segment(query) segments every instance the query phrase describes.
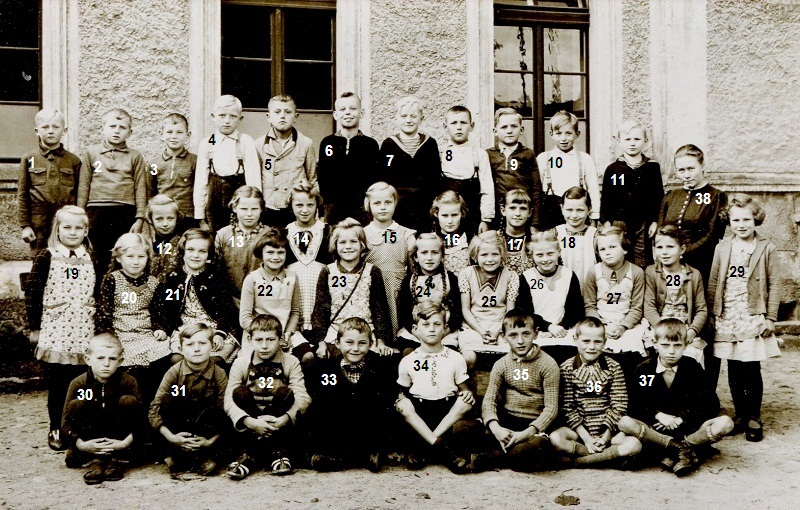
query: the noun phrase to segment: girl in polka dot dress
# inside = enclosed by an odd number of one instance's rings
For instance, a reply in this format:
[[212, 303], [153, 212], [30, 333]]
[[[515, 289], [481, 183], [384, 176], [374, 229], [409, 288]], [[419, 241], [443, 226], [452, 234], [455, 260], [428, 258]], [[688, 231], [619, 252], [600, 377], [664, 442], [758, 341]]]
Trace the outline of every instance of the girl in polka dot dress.
[[434, 231], [443, 239], [444, 247], [444, 257], [443, 262], [445, 269], [457, 275], [465, 268], [470, 265], [469, 250], [469, 238], [462, 223], [468, 213], [467, 206], [463, 198], [454, 191], [448, 190], [439, 195], [432, 204], [431, 213], [434, 224]]

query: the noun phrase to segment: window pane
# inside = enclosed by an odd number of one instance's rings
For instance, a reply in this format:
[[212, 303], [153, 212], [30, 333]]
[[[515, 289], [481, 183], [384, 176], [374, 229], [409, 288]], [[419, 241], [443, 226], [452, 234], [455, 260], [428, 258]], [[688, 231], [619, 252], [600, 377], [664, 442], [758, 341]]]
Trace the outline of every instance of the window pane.
[[523, 128], [524, 128], [519, 141], [526, 147], [531, 148], [535, 148], [535, 142], [533, 139], [535, 135], [533, 124], [533, 120], [524, 119], [522, 123]]
[[39, 48], [39, 0], [1, 0], [0, 5], [0, 46]]
[[519, 74], [495, 73], [495, 109], [503, 107], [511, 107], [516, 109], [521, 113], [523, 117], [533, 117], [533, 112], [532, 108], [534, 99], [534, 78], [532, 74]]
[[494, 33], [494, 49], [495, 69], [514, 70], [533, 70], [533, 56], [534, 46], [533, 32], [532, 28], [528, 27], [496, 26]]
[[286, 59], [319, 60], [332, 61], [332, 21], [333, 13], [329, 11], [317, 10], [287, 10], [285, 14], [285, 55]]
[[575, 75], [544, 75], [544, 116], [550, 117], [560, 110], [566, 110], [574, 114], [579, 117], [585, 117], [585, 111], [584, 92], [583, 87], [584, 77]]
[[223, 4], [221, 12], [221, 52], [223, 56], [229, 56], [259, 58], [269, 58], [271, 54], [270, 33], [270, 9], [260, 6], [239, 5], [231, 4]]
[[495, 0], [493, 4], [520, 7], [546, 7], [569, 8], [586, 8], [589, 0], [506, 0]]
[[[576, 141], [574, 146], [579, 150], [584, 152], [588, 152], [586, 148], [586, 138], [588, 133], [586, 121], [579, 121], [579, 126], [580, 136]], [[545, 123], [544, 131], [545, 151], [551, 150], [556, 146], [550, 134], [550, 129], [549, 118]], [[599, 167], [599, 163], [595, 166]]]
[[270, 61], [244, 61], [229, 57], [222, 59], [222, 94], [232, 94], [240, 99], [244, 108], [267, 108], [271, 90], [271, 74]]
[[38, 51], [0, 49], [0, 69], [3, 69], [3, 78], [0, 82], [0, 100], [9, 101], [16, 101], [39, 102], [39, 60]]
[[0, 149], [0, 157], [7, 158], [20, 158], [29, 149], [37, 146], [37, 140], [34, 130], [34, 117], [39, 109], [39, 105], [12, 105], [6, 104], [0, 106]]
[[299, 109], [332, 110], [332, 84], [333, 80], [331, 64], [310, 64], [286, 62], [285, 67], [285, 90], [295, 98]]
[[582, 62], [580, 30], [573, 30], [548, 28], [544, 30], [544, 71], [557, 72], [579, 72], [583, 71]]

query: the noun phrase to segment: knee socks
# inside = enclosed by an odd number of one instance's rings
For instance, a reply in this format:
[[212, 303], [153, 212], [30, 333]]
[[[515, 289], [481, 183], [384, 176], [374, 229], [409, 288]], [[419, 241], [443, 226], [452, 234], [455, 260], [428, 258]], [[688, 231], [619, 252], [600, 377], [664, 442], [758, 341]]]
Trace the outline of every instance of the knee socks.
[[663, 434], [641, 423], [639, 423], [640, 430], [634, 434], [638, 439], [657, 444], [667, 448], [673, 445], [673, 439], [670, 435]]
[[719, 436], [715, 436], [712, 431], [712, 425], [708, 425], [701, 428], [693, 433], [686, 436], [686, 442], [692, 446], [698, 446], [707, 443], [713, 443], [717, 442], [721, 439]]
[[601, 452], [578, 457], [575, 460], [576, 465], [584, 465], [597, 463], [611, 460], [620, 457], [618, 445], [613, 445]]

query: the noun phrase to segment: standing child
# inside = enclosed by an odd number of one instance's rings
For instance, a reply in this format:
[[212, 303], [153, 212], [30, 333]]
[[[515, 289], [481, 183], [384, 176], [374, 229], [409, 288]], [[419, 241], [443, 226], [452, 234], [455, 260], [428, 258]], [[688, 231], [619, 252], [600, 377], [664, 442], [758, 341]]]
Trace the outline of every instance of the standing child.
[[174, 269], [179, 262], [177, 255], [178, 242], [183, 232], [180, 226], [182, 217], [177, 202], [172, 198], [166, 195], [157, 195], [150, 199], [146, 212], [147, 231], [150, 235], [154, 254], [150, 266], [151, 274], [156, 278]]
[[95, 299], [97, 278], [96, 266], [88, 248], [87, 236], [89, 221], [84, 210], [76, 206], [64, 206], [55, 214], [47, 248], [39, 252], [34, 259], [26, 293], [26, 308], [31, 342], [35, 347], [34, 356], [44, 363], [48, 395], [49, 430], [48, 443], [53, 450], [63, 450], [66, 446], [60, 434], [61, 414], [67, 389], [71, 380], [81, 373], [88, 339], [92, 336], [94, 329]]
[[39, 143], [38, 150], [25, 153], [20, 162], [17, 196], [19, 225], [22, 230], [22, 240], [30, 245], [36, 251], [46, 249], [54, 215], [62, 206], [75, 204], [77, 199], [81, 160], [75, 155], [65, 150], [61, 140], [66, 129], [63, 113], [53, 109], [42, 109], [35, 116], [35, 130]]
[[490, 224], [495, 216], [495, 192], [489, 159], [486, 152], [468, 142], [469, 133], [475, 128], [469, 108], [458, 105], [450, 108], [445, 115], [444, 126], [447, 132], [449, 139], [441, 154], [442, 176], [442, 189], [456, 191], [466, 202], [475, 205], [480, 203], [480, 218], [477, 214], [469, 219], [466, 229], [471, 235], [488, 230]]
[[201, 227], [208, 228], [215, 232], [229, 224], [230, 213], [228, 208], [234, 192], [242, 186], [246, 185], [261, 189], [262, 184], [259, 159], [253, 140], [249, 135], [239, 132], [238, 127], [242, 120], [242, 105], [239, 99], [231, 95], [222, 95], [215, 101], [212, 114], [215, 130], [209, 138], [202, 140], [199, 144], [193, 196], [194, 210], [194, 218], [200, 221]]
[[[726, 214], [734, 237], [717, 244], [709, 282], [708, 297], [715, 326], [714, 357], [728, 360], [729, 383], [735, 409], [735, 418], [744, 429], [747, 441], [760, 441], [764, 435], [760, 418], [763, 390], [760, 361], [780, 355], [774, 328], [780, 302], [779, 263], [775, 246], [756, 232], [755, 228], [763, 223], [766, 211], [749, 195], [738, 193], [732, 195]], [[719, 373], [717, 364], [716, 378]]]
[[403, 204], [397, 213], [397, 219], [400, 223], [420, 232], [427, 230], [428, 206], [431, 202], [438, 184], [442, 171], [437, 141], [428, 135], [419, 133], [419, 128], [424, 118], [422, 101], [409, 95], [396, 102], [397, 113], [396, 120], [399, 132], [386, 138], [381, 144], [378, 165], [382, 170], [378, 172], [379, 179], [373, 179], [387, 182], [396, 188], [398, 195], [397, 202]]
[[586, 221], [592, 209], [591, 199], [587, 191], [581, 187], [575, 186], [567, 190], [563, 195], [561, 209], [565, 223], [555, 227], [562, 250], [561, 256], [564, 266], [575, 272], [582, 287], [585, 281], [586, 274], [593, 269], [598, 260], [595, 250], [595, 237], [597, 230], [594, 226], [588, 225]]
[[[555, 143], [554, 149], [539, 154], [536, 159], [545, 192], [545, 196], [540, 227], [543, 231], [560, 224], [561, 216], [559, 209], [560, 198], [566, 190], [573, 186], [580, 186], [588, 191], [592, 203], [600, 205], [600, 194], [597, 174], [591, 155], [574, 148], [575, 142], [580, 135], [578, 118], [573, 114], [565, 111], [559, 111], [549, 120], [551, 137]], [[590, 218], [596, 221], [599, 217], [599, 212], [590, 212]]]
[[653, 256], [650, 240], [654, 234], [659, 213], [660, 205], [664, 195], [664, 188], [659, 164], [641, 153], [648, 140], [644, 127], [636, 121], [626, 121], [620, 127], [616, 136], [622, 155], [607, 167], [604, 174], [602, 186], [603, 194], [600, 206], [600, 221], [605, 222], [622, 221], [625, 225], [626, 236], [633, 249], [627, 258], [643, 269], [652, 263]]
[[468, 216], [467, 206], [463, 198], [454, 191], [448, 190], [439, 195], [433, 202], [430, 212], [434, 222], [434, 231], [443, 239], [444, 247], [444, 258], [443, 262], [445, 269], [457, 275], [465, 268], [470, 265], [469, 252], [469, 238], [462, 224], [464, 219]]
[[407, 273], [410, 259], [410, 253], [413, 248], [415, 231], [398, 224], [393, 218], [398, 202], [398, 193], [394, 187], [384, 182], [378, 182], [368, 188], [364, 202], [364, 209], [373, 220], [364, 228], [367, 239], [367, 248], [366, 261], [375, 265], [381, 272], [383, 276], [389, 305], [393, 334], [398, 330], [397, 305], [397, 297], [401, 282]]
[[505, 265], [518, 275], [533, 266], [533, 262], [530, 258], [527, 247], [531, 233], [530, 227], [531, 211], [530, 198], [521, 189], [514, 189], [506, 193], [502, 200], [500, 208], [502, 218], [498, 232], [503, 236], [506, 248]]
[[477, 265], [465, 268], [459, 275], [459, 287], [462, 294], [461, 300], [464, 323], [462, 330], [459, 334], [459, 347], [471, 365], [475, 360], [475, 351], [508, 352], [508, 344], [500, 335], [505, 314], [514, 307], [519, 293], [519, 276], [504, 266], [506, 255], [506, 246], [502, 235], [495, 231], [487, 231], [473, 238], [470, 244], [470, 258], [476, 261]]
[[[183, 115], [176, 113], [169, 113], [162, 121], [161, 138], [165, 146], [158, 164], [151, 165], [150, 172], [153, 176], [151, 186], [153, 195], [163, 194], [175, 200], [182, 217], [188, 222], [193, 222], [194, 216], [194, 204], [193, 199], [195, 175], [197, 163], [197, 155], [189, 152], [186, 146], [191, 134], [188, 127], [188, 120]], [[194, 225], [184, 225], [182, 231]]]
[[121, 235], [129, 231], [139, 233], [143, 227], [147, 202], [149, 172], [145, 161], [140, 152], [127, 146], [126, 140], [132, 132], [132, 120], [129, 112], [116, 108], [103, 114], [102, 143], [88, 147], [83, 155], [77, 201], [77, 205], [85, 209], [89, 218], [89, 238], [97, 258], [99, 267], [105, 270], [111, 259], [111, 249]]

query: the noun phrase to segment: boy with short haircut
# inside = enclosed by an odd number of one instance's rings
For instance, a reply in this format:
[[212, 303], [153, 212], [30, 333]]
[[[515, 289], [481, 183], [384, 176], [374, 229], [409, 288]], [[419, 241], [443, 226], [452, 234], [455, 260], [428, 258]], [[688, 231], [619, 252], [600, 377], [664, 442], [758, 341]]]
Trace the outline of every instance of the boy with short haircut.
[[391, 409], [397, 395], [395, 383], [396, 367], [391, 363], [397, 359], [383, 357], [370, 350], [372, 343], [372, 334], [369, 324], [361, 318], [353, 317], [343, 321], [339, 327], [335, 344], [341, 355], [331, 358], [320, 359], [313, 368], [308, 383], [314, 404], [311, 408], [308, 421], [311, 429], [312, 448], [311, 467], [318, 471], [337, 471], [350, 466], [357, 467], [365, 466], [373, 473], [381, 470], [381, 457], [387, 446], [387, 436], [392, 439], [397, 420]]
[[718, 441], [733, 429], [733, 421], [727, 416], [717, 416], [718, 408], [706, 389], [703, 369], [693, 358], [683, 355], [687, 345], [687, 325], [678, 319], [669, 318], [661, 320], [654, 328], [654, 342], [658, 354], [648, 359], [638, 366], [635, 373], [636, 381], [630, 416], [623, 417], [618, 424], [620, 431], [646, 442], [658, 445], [665, 449], [666, 456], [661, 463], [663, 467], [680, 477], [689, 473], [700, 464], [696, 454], [703, 449], [708, 453], [710, 444]]
[[109, 266], [111, 250], [119, 237], [128, 231], [140, 233], [146, 218], [148, 168], [140, 152], [127, 146], [126, 140], [132, 132], [132, 119], [129, 113], [123, 109], [115, 108], [103, 114], [102, 143], [88, 147], [83, 156], [77, 200], [77, 205], [85, 209], [89, 219], [89, 232], [88, 236], [98, 260], [98, 267], [105, 269]]
[[88, 367], [87, 371], [72, 381], [67, 392], [62, 419], [62, 429], [72, 442], [65, 459], [67, 467], [76, 468], [89, 462], [89, 470], [84, 476], [85, 483], [92, 485], [108, 481], [118, 481], [124, 476], [122, 467], [118, 460], [133, 443], [136, 425], [141, 420], [143, 408], [136, 380], [126, 372], [117, 370], [123, 359], [123, 347], [119, 339], [112, 333], [102, 333], [91, 338], [86, 351], [85, 360]]
[[[150, 174], [154, 174], [151, 181], [152, 195], [163, 194], [172, 198], [178, 205], [179, 211], [184, 219], [192, 220], [194, 216], [194, 204], [193, 199], [195, 175], [197, 163], [197, 155], [190, 152], [186, 146], [191, 135], [186, 117], [178, 113], [170, 113], [162, 120], [161, 139], [164, 143], [164, 149], [160, 158], [150, 168]], [[177, 229], [181, 231], [186, 229]]]
[[[452, 448], [454, 439], [467, 432], [465, 423], [458, 423], [473, 407], [475, 399], [467, 384], [468, 378], [466, 361], [457, 351], [444, 347], [442, 343], [448, 318], [448, 310], [441, 305], [429, 300], [415, 305], [413, 312], [414, 324], [411, 331], [420, 341], [420, 347], [400, 361], [397, 383], [400, 387], [400, 395], [395, 404], [395, 408], [414, 432], [409, 439], [410, 450], [407, 458], [408, 468], [414, 470], [422, 469], [426, 463], [426, 453], [444, 453], [450, 470], [458, 475], [468, 470], [468, 461]], [[437, 447], [444, 450], [436, 452], [430, 447]]]
[[614, 360], [602, 354], [606, 341], [604, 325], [598, 318], [590, 317], [579, 322], [575, 327], [575, 343], [579, 354], [561, 364], [561, 408], [566, 424], [549, 435], [554, 448], [575, 457], [574, 464], [581, 466], [607, 461], [620, 457], [636, 455], [642, 449], [639, 440], [618, 431], [617, 423], [626, 414], [628, 401], [625, 378], [620, 365]]
[[205, 323], [189, 323], [180, 329], [179, 334], [182, 360], [171, 367], [164, 376], [149, 409], [149, 424], [167, 440], [169, 455], [165, 461], [171, 476], [190, 469], [204, 476], [212, 475], [217, 468], [216, 458], [220, 436], [227, 427], [223, 406], [223, 402], [228, 380], [224, 372], [211, 358], [214, 330]]
[[473, 207], [480, 203], [480, 215], [476, 214], [469, 215], [466, 220], [469, 224], [466, 229], [470, 234], [481, 233], [489, 229], [489, 225], [495, 217], [495, 192], [489, 158], [487, 153], [476, 146], [468, 143], [469, 133], [475, 128], [469, 108], [459, 105], [451, 107], [446, 113], [444, 125], [449, 138], [441, 153], [442, 181], [441, 191], [450, 190], [456, 191], [465, 201]]
[[543, 189], [536, 161], [535, 153], [520, 142], [521, 135], [524, 130], [521, 114], [512, 108], [507, 107], [498, 109], [495, 113], [493, 131], [497, 141], [495, 146], [487, 150], [494, 182], [495, 194], [495, 222], [492, 228], [499, 228], [500, 213], [499, 208], [503, 198], [507, 192], [513, 189], [523, 189], [531, 199], [531, 225], [538, 227], [540, 215], [539, 206]]
[[280, 343], [283, 333], [280, 320], [273, 315], [255, 315], [248, 329], [251, 348], [242, 351], [233, 364], [230, 371], [230, 381], [225, 396], [225, 411], [232, 421], [244, 450], [239, 459], [228, 466], [227, 476], [234, 480], [241, 480], [247, 477], [258, 464], [271, 466], [272, 475], [287, 475], [293, 472], [289, 455], [294, 449], [297, 435], [295, 429], [298, 417], [305, 412], [311, 401], [306, 390], [303, 373], [298, 359], [280, 349]]
[[77, 198], [81, 161], [79, 157], [64, 149], [61, 139], [66, 129], [63, 113], [53, 109], [42, 109], [35, 116], [35, 129], [39, 143], [39, 149], [25, 153], [20, 162], [17, 196], [19, 225], [22, 230], [22, 240], [30, 245], [35, 252], [46, 248], [54, 214], [64, 205], [75, 205]]
[[265, 208], [262, 218], [263, 223], [273, 227], [283, 228], [295, 219], [290, 204], [291, 191], [295, 182], [305, 180], [313, 187], [318, 187], [317, 181], [316, 156], [312, 140], [293, 127], [298, 116], [296, 103], [292, 97], [286, 94], [274, 96], [269, 100], [267, 117], [270, 123], [269, 131], [255, 141], [255, 146], [263, 164], [261, 179]]
[[253, 186], [261, 190], [262, 183], [259, 158], [252, 137], [237, 130], [243, 118], [241, 101], [233, 95], [222, 95], [215, 101], [212, 116], [215, 127], [214, 133], [199, 142], [193, 195], [194, 211], [194, 218], [200, 221], [201, 227], [217, 231], [230, 223], [230, 210], [228, 205], [235, 191], [243, 185]]
[[376, 140], [363, 134], [359, 128], [363, 112], [360, 98], [352, 92], [343, 92], [336, 101], [333, 115], [337, 122], [337, 132], [326, 137], [320, 142], [317, 169], [320, 191], [325, 203], [324, 207], [326, 223], [332, 226], [349, 216], [366, 224], [363, 220], [363, 210], [361, 206], [366, 189], [372, 184], [377, 170], [379, 147]]

